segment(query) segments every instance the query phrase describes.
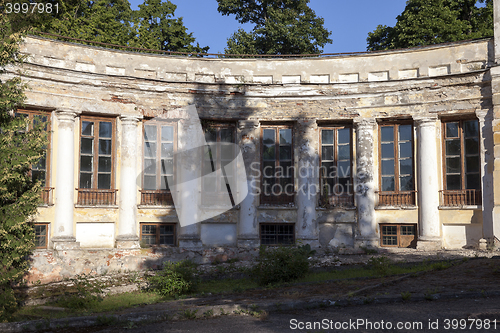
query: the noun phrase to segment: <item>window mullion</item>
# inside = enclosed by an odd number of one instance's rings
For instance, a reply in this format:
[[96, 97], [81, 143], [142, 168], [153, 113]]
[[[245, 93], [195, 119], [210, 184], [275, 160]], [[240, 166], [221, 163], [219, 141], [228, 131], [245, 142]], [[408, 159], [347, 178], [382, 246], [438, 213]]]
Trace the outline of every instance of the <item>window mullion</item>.
[[[399, 124], [395, 124], [394, 127], [393, 137], [394, 153], [394, 172], [395, 192], [398, 193], [400, 192], [400, 188], [399, 169], [399, 162], [400, 164], [399, 157]], [[399, 232], [399, 227], [398, 230]]]

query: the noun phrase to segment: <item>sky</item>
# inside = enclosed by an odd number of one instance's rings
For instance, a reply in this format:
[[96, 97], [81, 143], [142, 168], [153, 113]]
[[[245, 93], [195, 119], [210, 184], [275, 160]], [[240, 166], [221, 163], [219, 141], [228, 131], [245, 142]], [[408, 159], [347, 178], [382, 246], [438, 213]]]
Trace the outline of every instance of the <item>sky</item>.
[[[341, 53], [366, 51], [368, 32], [374, 31], [379, 24], [394, 26], [398, 15], [403, 12], [407, 0], [310, 0], [309, 6], [314, 10], [317, 16], [324, 18], [324, 27], [333, 33], [330, 37], [334, 43], [325, 45], [323, 53]], [[233, 16], [222, 16], [217, 10], [217, 0], [171, 0], [177, 6], [175, 17], [183, 17], [184, 24], [193, 35], [202, 47], [209, 46], [209, 53], [224, 53], [228, 37], [240, 27], [248, 31], [252, 30], [253, 24], [240, 25]], [[133, 9], [138, 9], [138, 5], [143, 3], [143, 0], [130, 0]]]

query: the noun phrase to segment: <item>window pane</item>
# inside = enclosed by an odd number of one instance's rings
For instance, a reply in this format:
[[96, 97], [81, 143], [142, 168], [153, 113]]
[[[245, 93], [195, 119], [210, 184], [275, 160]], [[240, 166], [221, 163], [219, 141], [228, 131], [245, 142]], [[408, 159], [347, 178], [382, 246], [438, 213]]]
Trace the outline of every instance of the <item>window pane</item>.
[[33, 181], [37, 181], [40, 180], [41, 182], [41, 186], [45, 186], [46, 172], [42, 170], [32, 170], [32, 179]]
[[91, 172], [93, 171], [92, 164], [93, 160], [92, 156], [81, 156], [80, 159], [80, 171], [87, 171]]
[[207, 192], [216, 192], [217, 189], [216, 184], [216, 177], [212, 177], [208, 176], [210, 177], [204, 177], [203, 180], [203, 189]]
[[351, 173], [351, 165], [350, 161], [340, 161], [342, 162], [338, 162], [337, 172], [337, 176], [340, 177], [350, 177]]
[[446, 137], [458, 137], [459, 130], [458, 123], [459, 122], [449, 122], [451, 123], [446, 123]]
[[395, 168], [394, 167], [394, 160], [392, 159], [388, 160], [382, 160], [382, 175], [394, 175]]
[[263, 132], [263, 143], [266, 144], [274, 144], [275, 142], [275, 130], [273, 129], [264, 129]]
[[154, 159], [144, 159], [144, 174], [156, 174], [156, 160]]
[[390, 177], [382, 177], [382, 191], [394, 191], [395, 189], [395, 187], [394, 176]]
[[217, 142], [217, 132], [216, 128], [210, 127], [205, 129], [205, 139], [207, 143], [213, 143]]
[[144, 154], [145, 158], [149, 157], [150, 158], [156, 158], [156, 143], [152, 142], [146, 142], [145, 145], [144, 150]]
[[44, 152], [44, 154], [37, 163], [32, 166], [32, 170], [40, 170], [38, 169], [45, 170], [46, 168], [46, 152]]
[[334, 166], [333, 162], [322, 162], [322, 170], [321, 170], [323, 177], [336, 177], [337, 175], [336, 170], [332, 167]]
[[466, 177], [466, 189], [480, 189], [480, 179], [479, 174], [467, 174]]
[[478, 137], [478, 121], [476, 120], [471, 120], [469, 121], [465, 121], [464, 124], [464, 134], [466, 138], [469, 137]]
[[169, 191], [170, 190], [169, 188], [168, 181], [169, 177], [165, 176], [162, 175], [160, 178], [160, 190], [165, 190]]
[[280, 160], [290, 160], [292, 157], [292, 147], [290, 146], [280, 146]]
[[473, 172], [479, 172], [479, 165], [480, 161], [479, 160], [479, 156], [470, 156], [465, 158], [466, 160], [466, 165], [465, 167], [466, 173]]
[[413, 226], [401, 226], [401, 234], [404, 235], [415, 235], [415, 227]]
[[110, 155], [111, 155], [111, 140], [107, 140], [99, 139], [99, 154]]
[[111, 187], [111, 175], [109, 174], [98, 174], [98, 189], [110, 189]]
[[322, 130], [322, 144], [333, 144], [333, 130]]
[[164, 141], [173, 141], [173, 127], [171, 126], [162, 126], [161, 129], [161, 140]]
[[400, 125], [399, 128], [399, 140], [402, 141], [410, 141], [412, 137], [412, 125]]
[[446, 158], [446, 173], [459, 173], [461, 172], [460, 157], [455, 157], [451, 158]]
[[291, 129], [281, 129], [279, 130], [280, 140], [280, 145], [291, 145], [292, 143]]
[[448, 175], [447, 174], [446, 179], [447, 190], [456, 190], [461, 189], [461, 176], [459, 175]]
[[382, 158], [393, 158], [394, 156], [394, 144], [392, 143], [385, 143], [383, 144], [382, 145]]
[[[221, 159], [227, 160], [231, 160], [232, 161], [235, 157], [235, 153], [234, 146], [232, 145], [226, 144], [222, 144], [221, 147]], [[281, 148], [286, 148], [291, 149], [290, 147], [283, 147]]]
[[110, 122], [100, 122], [99, 125], [99, 137], [102, 138], [111, 138], [112, 136], [112, 123]]
[[91, 188], [92, 186], [92, 174], [90, 173], [80, 173], [80, 188]]
[[397, 235], [397, 226], [382, 226], [382, 234], [385, 235]]
[[400, 160], [400, 168], [399, 173], [402, 175], [407, 175], [412, 174], [412, 160], [410, 159], [406, 159], [404, 160]]
[[479, 153], [479, 141], [477, 137], [475, 138], [469, 138], [465, 139], [465, 154], [470, 155], [480, 154]]
[[156, 190], [156, 176], [146, 176], [145, 174], [144, 178], [144, 182], [143, 187], [145, 190]]
[[412, 157], [412, 147], [411, 142], [405, 142], [399, 144], [399, 157], [402, 158]]
[[458, 139], [454, 140], [446, 140], [445, 144], [446, 150], [446, 155], [460, 155], [460, 140]]
[[98, 170], [100, 172], [111, 172], [111, 157], [99, 157], [99, 161]]
[[412, 191], [414, 188], [413, 181], [413, 177], [411, 176], [402, 176], [404, 177], [400, 177], [400, 191]]
[[94, 123], [92, 122], [86, 121], [82, 121], [82, 135], [91, 136], [93, 136], [93, 127]]
[[383, 235], [382, 240], [383, 245], [397, 245], [397, 236], [384, 236]]
[[350, 130], [349, 128], [345, 128], [343, 129], [339, 129], [338, 132], [338, 144], [345, 144], [350, 143]]
[[157, 141], [157, 127], [152, 125], [145, 125], [144, 128], [144, 137], [145, 141]]
[[338, 146], [338, 159], [341, 160], [349, 160], [350, 158], [350, 146], [348, 145], [344, 145], [342, 146]]
[[93, 139], [91, 138], [81, 138], [81, 153], [84, 154], [93, 154]]
[[385, 126], [381, 127], [381, 141], [384, 142], [390, 142], [394, 141], [394, 131], [393, 126]]
[[263, 173], [264, 177], [274, 177], [275, 173], [274, 169], [275, 165], [275, 163], [273, 162], [264, 162], [263, 165]]
[[291, 161], [289, 162], [281, 162], [279, 167], [280, 171], [278, 173], [278, 168], [276, 169], [277, 173], [277, 177], [293, 177], [294, 175], [294, 171], [292, 167], [292, 163]]
[[161, 160], [161, 166], [162, 164], [161, 172], [164, 176], [166, 174], [170, 175], [173, 174], [173, 160], [171, 159], [163, 160], [165, 159]]
[[333, 146], [323, 146], [322, 149], [322, 160], [333, 160], [334, 155]]
[[266, 160], [275, 160], [275, 146], [273, 145], [264, 145], [263, 150], [263, 159]]
[[234, 131], [230, 128], [222, 128], [221, 131], [221, 142], [233, 143], [234, 142], [233, 135]]
[[161, 146], [161, 157], [164, 158], [169, 158], [173, 157], [173, 152], [174, 146], [173, 148], [173, 143], [162, 143]]

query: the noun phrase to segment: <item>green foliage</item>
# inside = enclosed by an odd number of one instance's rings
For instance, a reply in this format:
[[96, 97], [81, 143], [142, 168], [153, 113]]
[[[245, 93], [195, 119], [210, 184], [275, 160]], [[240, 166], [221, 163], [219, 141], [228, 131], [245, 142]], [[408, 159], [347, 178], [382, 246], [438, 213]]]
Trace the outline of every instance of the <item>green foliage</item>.
[[390, 259], [384, 256], [382, 256], [377, 258], [375, 257], [371, 257], [367, 262], [368, 265], [376, 274], [381, 275], [386, 275], [389, 273], [389, 269], [391, 265], [391, 263]]
[[22, 33], [12, 33], [12, 24], [2, 12], [0, 16], [0, 75], [7, 74], [0, 79], [0, 210], [0, 287], [2, 298], [0, 302], [0, 323], [8, 318], [15, 307], [15, 299], [11, 289], [14, 284], [20, 281], [28, 268], [27, 256], [31, 253], [34, 247], [34, 230], [30, 223], [35, 213], [40, 200], [40, 183], [32, 180], [29, 174], [30, 167], [42, 157], [46, 140], [42, 125], [29, 129], [26, 122], [22, 119], [12, 117], [12, 111], [23, 103], [25, 97], [23, 91], [25, 87], [21, 80], [20, 75], [13, 66], [21, 66], [25, 57], [19, 53], [19, 45], [22, 39]]
[[259, 255], [256, 263], [252, 268], [250, 272], [250, 277], [260, 285], [264, 286], [277, 283], [294, 281], [303, 277], [307, 274], [309, 270], [308, 253], [310, 253], [310, 246], [308, 250], [306, 246], [300, 248], [294, 247], [280, 247], [269, 249], [263, 246], [260, 247]]
[[74, 285], [76, 292], [66, 292], [64, 297], [57, 303], [58, 305], [66, 308], [75, 309], [87, 309], [94, 308], [97, 304], [103, 300], [102, 294], [103, 292], [101, 283], [90, 279], [90, 277], [84, 274], [82, 275], [78, 275], [70, 280]]
[[406, 301], [411, 299], [411, 293], [409, 292], [401, 292], [402, 299]]
[[316, 54], [321, 53], [324, 46], [332, 41], [329, 37], [332, 33], [323, 27], [324, 19], [316, 16], [315, 12], [308, 6], [309, 0], [218, 0], [218, 11], [223, 15], [235, 15], [238, 23], [251, 23], [255, 25], [251, 32], [247, 32], [242, 29], [237, 30], [228, 40], [227, 47], [224, 53], [235, 54]]
[[81, 0], [65, 0], [57, 1], [49, 0], [54, 6], [58, 2], [59, 14], [54, 12], [41, 16], [31, 15], [27, 17], [23, 14], [13, 15], [13, 19], [20, 22], [15, 26], [19, 29], [27, 25], [33, 26], [35, 30], [76, 38], [105, 43], [160, 50], [186, 52], [207, 52], [210, 47], [201, 47], [198, 43], [194, 45], [195, 39], [183, 24], [182, 18], [174, 18], [176, 6], [169, 1], [155, 0], [146, 0], [140, 5], [138, 10], [132, 10], [128, 0], [97, 0], [93, 1]]
[[[404, 11], [397, 18], [397, 24], [393, 27], [380, 25], [372, 32], [368, 33], [367, 44], [367, 49], [371, 51], [379, 50], [403, 48], [427, 45], [493, 36], [493, 0], [408, 0]], [[477, 7], [477, 3], [485, 3], [485, 7]]]
[[196, 264], [188, 260], [184, 260], [176, 263], [169, 262], [164, 264], [163, 270], [159, 271], [153, 276], [148, 277], [149, 289], [163, 296], [178, 296], [196, 290], [199, 281], [196, 271]]

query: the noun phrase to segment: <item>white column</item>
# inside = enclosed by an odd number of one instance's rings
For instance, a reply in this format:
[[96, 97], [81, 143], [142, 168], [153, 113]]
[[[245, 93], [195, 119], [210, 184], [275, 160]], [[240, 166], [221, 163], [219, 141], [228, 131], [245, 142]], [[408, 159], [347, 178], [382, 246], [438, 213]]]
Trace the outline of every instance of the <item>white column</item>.
[[500, 0], [493, 0], [494, 30], [494, 49], [495, 63], [499, 64], [500, 62]]
[[374, 173], [375, 175], [373, 154], [374, 146], [374, 142], [373, 134], [376, 124], [374, 118], [366, 118], [362, 119], [355, 119], [356, 131], [356, 161], [357, 165], [356, 169], [355, 188], [358, 218], [358, 234], [356, 235], [355, 246], [374, 247], [378, 246], [379, 242], [379, 237], [377, 234], [377, 228], [374, 205], [375, 200], [374, 187]]
[[256, 217], [256, 208], [259, 204], [259, 194], [257, 189], [260, 189], [260, 178], [259, 174], [260, 170], [260, 129], [259, 122], [254, 120], [239, 121], [238, 126], [237, 141], [239, 143], [246, 169], [248, 188], [249, 192], [247, 196], [240, 204], [238, 231], [238, 247], [258, 247], [260, 242], [259, 237], [259, 226]]
[[136, 218], [137, 212], [137, 179], [138, 175], [136, 166], [138, 157], [137, 126], [139, 118], [131, 116], [120, 116], [122, 133], [120, 152], [120, 178], [119, 199], [119, 209], [118, 232], [116, 239], [116, 248], [140, 248]]
[[493, 165], [493, 157], [491, 152], [493, 151], [493, 140], [488, 139], [492, 137], [492, 110], [476, 110], [476, 115], [479, 119], [480, 141], [480, 151], [481, 175], [482, 179], [481, 184], [482, 206], [483, 239], [480, 240], [480, 249], [486, 249], [488, 243], [492, 243], [494, 239], [493, 222], [493, 215], [492, 215], [494, 203], [493, 198], [493, 173], [488, 171], [489, 167]]
[[297, 144], [294, 146], [298, 147], [298, 169], [296, 182], [298, 182], [297, 201], [298, 208], [297, 219], [298, 217], [296, 231], [298, 240], [305, 244], [309, 244], [313, 247], [319, 247], [319, 241], [318, 226], [316, 220], [317, 193], [319, 192], [319, 176], [317, 171], [319, 162], [318, 153], [318, 127], [314, 119], [298, 120], [297, 133], [295, 136]]
[[441, 226], [439, 216], [439, 189], [438, 166], [437, 132], [436, 127], [437, 116], [418, 116], [412, 117], [418, 126], [417, 145], [417, 165], [418, 187], [419, 223], [419, 235], [417, 245], [417, 249], [432, 250], [440, 249], [442, 247], [441, 236]]
[[74, 225], [73, 221], [74, 213], [74, 193], [75, 189], [74, 172], [74, 130], [76, 113], [64, 111], [56, 111], [57, 119], [57, 151], [56, 166], [55, 203], [55, 213], [52, 242], [53, 242], [53, 248], [57, 250], [65, 250], [79, 247], [74, 234]]

